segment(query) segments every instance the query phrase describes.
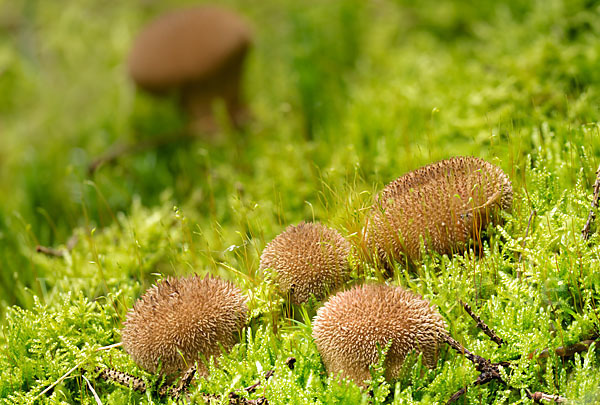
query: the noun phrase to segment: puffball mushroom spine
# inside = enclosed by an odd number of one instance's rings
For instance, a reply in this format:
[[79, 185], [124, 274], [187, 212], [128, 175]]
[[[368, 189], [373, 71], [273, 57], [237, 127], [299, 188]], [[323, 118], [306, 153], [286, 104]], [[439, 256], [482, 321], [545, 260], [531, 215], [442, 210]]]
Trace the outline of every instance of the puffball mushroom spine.
[[331, 292], [338, 288], [349, 278], [350, 270], [348, 259], [350, 252], [350, 244], [340, 233], [319, 223], [306, 223], [302, 222], [296, 226], [290, 226], [267, 245], [262, 253], [260, 261], [260, 270], [271, 268], [277, 271], [279, 289], [284, 294], [289, 294], [291, 301], [297, 304], [305, 303], [312, 294], [319, 300], [323, 299]]
[[402, 261], [404, 257], [410, 262], [420, 261], [422, 255], [421, 246], [423, 241], [426, 248], [442, 254], [450, 254], [463, 249], [471, 238], [478, 240], [480, 232], [503, 210], [510, 210], [512, 204], [513, 192], [511, 183], [507, 175], [499, 168], [484, 160], [474, 157], [456, 157], [428, 165], [404, 175], [387, 185], [377, 197], [369, 215], [365, 229], [365, 240], [369, 253], [386, 263], [392, 260]]
[[399, 287], [373, 284], [358, 286], [333, 296], [318, 311], [313, 324], [313, 337], [329, 374], [340, 374], [363, 386], [365, 381], [371, 378], [369, 367], [379, 361], [377, 346], [384, 347], [391, 341], [385, 362], [385, 376], [389, 381], [400, 376], [405, 357], [414, 350], [423, 354], [423, 362], [427, 367], [434, 368], [437, 362], [438, 347], [446, 335], [446, 324], [436, 309], [427, 302], [414, 294]]
[[[124, 348], [139, 366], [152, 373], [159, 372], [165, 375], [182, 373], [203, 356], [206, 360], [213, 356], [218, 357], [221, 353], [221, 347], [228, 351], [236, 343], [238, 334], [246, 323], [247, 309], [245, 299], [240, 290], [227, 281], [211, 277], [203, 277], [195, 276], [183, 278], [166, 278], [148, 289], [128, 313], [121, 333]], [[207, 368], [199, 361], [199, 374], [207, 374]]]

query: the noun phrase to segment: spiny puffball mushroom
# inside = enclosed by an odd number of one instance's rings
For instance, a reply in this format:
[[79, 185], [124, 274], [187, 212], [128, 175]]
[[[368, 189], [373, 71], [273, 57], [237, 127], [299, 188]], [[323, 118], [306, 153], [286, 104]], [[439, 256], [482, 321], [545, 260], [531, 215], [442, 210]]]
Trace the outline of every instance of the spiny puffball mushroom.
[[305, 303], [312, 294], [318, 300], [325, 298], [328, 294], [338, 288], [348, 279], [350, 272], [348, 258], [350, 251], [350, 244], [340, 233], [319, 223], [306, 223], [302, 222], [296, 226], [290, 226], [267, 245], [262, 253], [260, 261], [260, 270], [271, 268], [277, 271], [279, 289], [285, 295], [289, 294], [291, 301], [296, 304]]
[[[239, 333], [246, 323], [247, 309], [245, 299], [240, 290], [228, 282], [217, 278], [194, 276], [182, 278], [167, 278], [158, 282], [146, 291], [129, 312], [121, 332], [123, 345], [136, 364], [152, 373], [157, 372], [161, 363], [160, 372], [164, 375], [180, 374], [188, 369], [203, 356], [207, 361], [211, 356], [218, 357], [221, 353], [221, 347], [228, 350], [235, 345]], [[207, 370], [205, 365], [199, 360], [198, 369], [199, 375], [206, 375]]]
[[149, 23], [139, 34], [135, 40], [129, 55], [128, 66], [130, 77], [140, 87], [146, 90], [159, 93], [175, 90], [180, 92], [181, 102], [190, 117], [192, 128], [207, 132], [216, 131], [216, 125], [213, 115], [213, 100], [220, 98], [224, 100], [231, 119], [236, 124], [246, 112], [240, 98], [240, 89], [243, 63], [251, 42], [251, 31], [246, 22], [238, 15], [224, 8], [204, 5], [177, 10], [166, 14]]
[[391, 345], [385, 359], [385, 377], [390, 381], [402, 375], [402, 365], [407, 355], [413, 350], [422, 353], [423, 364], [430, 368], [436, 368], [438, 347], [446, 335], [446, 324], [436, 309], [427, 302], [414, 294], [399, 287], [377, 284], [369, 284], [357, 286], [333, 296], [318, 310], [314, 321], [312, 334], [327, 370], [331, 374], [340, 374], [365, 387], [364, 381], [371, 379], [369, 367], [379, 361], [377, 344], [383, 349], [391, 340]]
[[450, 254], [463, 249], [471, 238], [479, 241], [479, 232], [498, 216], [499, 210], [509, 210], [512, 205], [513, 192], [511, 183], [507, 175], [499, 168], [484, 160], [474, 157], [454, 157], [418, 169], [402, 176], [386, 186], [377, 197], [368, 218], [365, 233], [365, 240], [369, 251], [375, 253], [375, 257], [387, 264], [392, 260], [402, 261], [403, 256], [411, 263], [419, 261], [421, 257], [421, 238], [427, 248], [442, 254]]

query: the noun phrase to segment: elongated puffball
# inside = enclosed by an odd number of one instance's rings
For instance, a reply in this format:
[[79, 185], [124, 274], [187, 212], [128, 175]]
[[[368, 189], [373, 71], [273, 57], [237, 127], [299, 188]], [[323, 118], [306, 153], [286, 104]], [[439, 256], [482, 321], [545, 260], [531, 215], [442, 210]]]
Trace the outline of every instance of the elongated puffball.
[[350, 379], [360, 386], [365, 386], [365, 381], [371, 378], [369, 367], [379, 361], [377, 344], [382, 348], [391, 342], [384, 365], [386, 379], [392, 380], [400, 376], [405, 358], [413, 350], [422, 354], [423, 364], [432, 369], [437, 365], [438, 345], [443, 342], [446, 335], [446, 324], [436, 309], [427, 302], [414, 294], [401, 288], [384, 285], [373, 284], [357, 286], [333, 296], [318, 311], [313, 324], [313, 336], [327, 370], [331, 374], [339, 374]]
[[[202, 357], [207, 360], [212, 356], [219, 357], [222, 349], [229, 350], [234, 346], [246, 321], [247, 309], [245, 299], [240, 290], [228, 282], [217, 278], [207, 277], [203, 278], [195, 275], [183, 278], [168, 278], [158, 282], [147, 290], [128, 313], [121, 334], [124, 347], [137, 365], [152, 373], [159, 372], [164, 375], [176, 375], [186, 371], [198, 360]], [[207, 367], [199, 360], [198, 371], [199, 375], [206, 375]]]
[[511, 183], [507, 175], [499, 168], [484, 160], [474, 157], [454, 157], [418, 169], [402, 176], [386, 186], [376, 198], [366, 222], [365, 239], [367, 250], [376, 258], [387, 264], [393, 260], [399, 261], [418, 262], [422, 256], [421, 246], [423, 241], [425, 247], [441, 254], [450, 254], [463, 250], [471, 239], [480, 240], [480, 232], [492, 221], [498, 218], [498, 213], [502, 210], [510, 210], [512, 204], [513, 192]]
[[321, 300], [341, 286], [348, 278], [350, 274], [350, 268], [348, 258], [350, 251], [350, 244], [340, 233], [319, 223], [301, 223], [296, 226], [290, 226], [267, 245], [261, 255], [260, 266], [261, 270], [269, 268], [276, 270], [278, 277], [278, 284], [282, 294], [289, 295], [292, 302], [298, 304], [306, 302], [312, 294], [317, 300]]

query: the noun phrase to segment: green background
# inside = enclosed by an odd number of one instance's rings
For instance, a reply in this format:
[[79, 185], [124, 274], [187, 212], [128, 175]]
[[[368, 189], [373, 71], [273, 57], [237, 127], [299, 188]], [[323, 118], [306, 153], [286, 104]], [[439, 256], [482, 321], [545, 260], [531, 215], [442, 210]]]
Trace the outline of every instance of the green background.
[[[494, 361], [514, 360], [516, 365], [506, 378], [517, 391], [494, 384], [470, 388], [464, 403], [529, 403], [525, 387], [591, 403], [600, 400], [599, 354], [596, 348], [570, 358], [528, 359], [532, 351], [568, 345], [593, 336], [599, 332], [600, 263], [597, 234], [586, 244], [580, 234], [588, 215], [600, 152], [600, 5], [592, 1], [490, 1], [420, 2], [381, 0], [223, 2], [246, 17], [255, 32], [254, 46], [246, 64], [244, 91], [253, 119], [243, 130], [226, 129], [216, 138], [174, 143], [126, 156], [88, 176], [87, 165], [116, 142], [145, 141], [184, 130], [185, 122], [173, 99], [157, 99], [137, 91], [126, 75], [125, 58], [136, 33], [147, 20], [187, 2], [0, 0], [0, 289], [1, 315], [0, 398], [7, 403], [97, 403], [82, 376], [88, 377], [104, 403], [166, 403], [154, 396], [138, 394], [94, 379], [95, 366], [109, 366], [154, 381], [118, 349], [96, 352], [96, 348], [117, 342], [124, 315], [139, 295], [161, 276], [211, 273], [231, 280], [248, 293], [252, 320], [239, 346], [226, 356], [208, 379], [195, 383], [190, 394], [199, 400], [200, 392], [222, 394], [253, 383], [273, 366], [277, 375], [249, 397], [266, 396], [270, 403], [367, 403], [371, 398], [352, 384], [327, 377], [311, 337], [311, 306], [298, 323], [279, 314], [282, 305], [270, 277], [257, 271], [263, 246], [290, 224], [317, 219], [355, 241], [375, 193], [398, 176], [431, 162], [457, 155], [479, 156], [501, 167], [512, 178], [515, 202], [503, 225], [491, 228], [484, 255], [428, 256], [414, 273], [398, 267], [392, 283], [415, 291], [438, 306], [453, 336], [471, 350]], [[444, 348], [437, 369], [429, 371], [414, 359], [406, 376], [392, 384], [373, 378], [374, 401], [442, 403], [479, 374], [464, 358]], [[482, 334], [457, 303], [466, 300], [508, 343], [500, 349]], [[37, 245], [62, 248], [76, 234], [76, 247], [61, 258], [36, 253]], [[80, 367], [47, 395], [38, 395], [74, 366]], [[282, 364], [289, 355], [299, 359], [293, 372]]]

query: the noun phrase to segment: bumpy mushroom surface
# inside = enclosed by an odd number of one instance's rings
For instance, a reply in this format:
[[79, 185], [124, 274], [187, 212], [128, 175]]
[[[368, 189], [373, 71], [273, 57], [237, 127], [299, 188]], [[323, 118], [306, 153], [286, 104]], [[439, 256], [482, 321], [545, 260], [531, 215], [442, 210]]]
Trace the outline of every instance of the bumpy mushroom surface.
[[414, 294], [397, 287], [373, 284], [357, 286], [347, 291], [339, 293], [332, 297], [318, 311], [313, 324], [313, 336], [328, 372], [334, 374], [340, 373], [361, 386], [365, 386], [364, 381], [371, 379], [369, 366], [377, 363], [378, 357], [377, 343], [382, 348], [391, 343], [385, 362], [385, 376], [389, 380], [399, 377], [406, 356], [413, 350], [422, 353], [423, 364], [431, 368], [436, 367], [438, 347], [446, 335], [446, 324], [434, 307]]
[[348, 279], [350, 272], [348, 258], [350, 251], [350, 243], [337, 231], [318, 223], [301, 223], [296, 226], [290, 226], [267, 245], [262, 253], [260, 261], [260, 270], [271, 268], [277, 271], [279, 288], [283, 294], [289, 294], [292, 302], [296, 304], [305, 303], [312, 294], [319, 301], [339, 287]]
[[242, 115], [244, 109], [240, 97], [240, 84], [244, 59], [251, 44], [251, 32], [246, 22], [236, 14], [226, 9], [214, 6], [197, 6], [174, 11], [166, 14], [149, 23], [139, 34], [135, 40], [129, 55], [128, 66], [130, 76], [139, 87], [154, 92], [177, 90], [181, 93], [181, 101], [196, 126], [202, 130], [213, 130], [216, 125], [212, 116], [212, 104], [215, 99], [222, 98], [225, 102], [228, 111], [234, 121]]
[[[129, 312], [121, 333], [124, 348], [139, 366], [152, 373], [157, 372], [161, 363], [160, 372], [165, 375], [178, 374], [184, 372], [203, 356], [207, 361], [211, 356], [218, 357], [221, 353], [221, 347], [228, 351], [236, 343], [239, 333], [246, 322], [247, 310], [245, 299], [240, 290], [224, 280], [208, 277], [191, 276], [186, 278], [167, 278], [148, 289]], [[207, 370], [201, 360], [198, 365], [198, 374], [206, 374]]]
[[401, 261], [405, 256], [410, 263], [420, 260], [422, 239], [426, 248], [442, 254], [450, 254], [462, 250], [471, 238], [478, 240], [481, 230], [497, 217], [500, 210], [509, 210], [512, 205], [513, 192], [511, 183], [508, 177], [501, 169], [482, 159], [473, 157], [456, 157], [426, 166], [406, 174], [386, 186], [377, 197], [368, 217], [365, 232], [366, 247], [385, 263], [394, 260]]

